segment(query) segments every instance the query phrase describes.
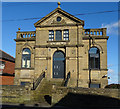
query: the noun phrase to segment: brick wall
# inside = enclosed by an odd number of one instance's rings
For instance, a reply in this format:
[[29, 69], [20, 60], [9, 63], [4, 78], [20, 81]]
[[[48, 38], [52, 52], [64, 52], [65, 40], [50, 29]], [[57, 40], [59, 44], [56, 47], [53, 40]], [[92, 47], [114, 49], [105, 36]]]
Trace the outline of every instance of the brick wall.
[[16, 71], [14, 71], [15, 65], [15, 64], [16, 63], [12, 62], [6, 60], [0, 59], [0, 61], [6, 62], [5, 63], [5, 68], [3, 69], [3, 73], [7, 73], [12, 74]]
[[2, 70], [2, 75], [0, 77], [0, 85], [14, 85], [14, 76], [9, 76], [9, 74], [13, 75], [15, 73], [14, 66], [15, 68], [15, 63], [7, 60], [0, 59], [0, 61], [1, 61], [5, 62], [5, 66], [3, 70], [0, 69], [1, 72]]
[[14, 83], [14, 77], [10, 76], [0, 76], [0, 81], [1, 79], [0, 84], [1, 85], [13, 85]]

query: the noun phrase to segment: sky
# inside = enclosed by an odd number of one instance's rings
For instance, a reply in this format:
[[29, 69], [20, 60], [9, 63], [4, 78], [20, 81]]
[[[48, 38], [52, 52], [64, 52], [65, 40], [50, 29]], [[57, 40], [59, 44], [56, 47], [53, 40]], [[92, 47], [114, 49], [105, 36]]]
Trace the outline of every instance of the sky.
[[[109, 36], [107, 47], [108, 59], [108, 76], [111, 78], [107, 81], [109, 81], [109, 84], [114, 83], [118, 83], [118, 12], [115, 10], [118, 10], [118, 3], [116, 2], [61, 2], [61, 9], [62, 9], [80, 19], [85, 21], [85, 25], [84, 27], [85, 29], [92, 28], [102, 28], [106, 27], [107, 29], [107, 36]], [[16, 40], [16, 33], [18, 30], [18, 28], [21, 28], [21, 31], [35, 31], [34, 23], [38, 21], [40, 19], [48, 14], [52, 11], [57, 8], [57, 2], [2, 2], [2, 48], [0, 48], [1, 49], [14, 57], [15, 57], [16, 44], [14, 40], [15, 38]], [[104, 11], [115, 11], [113, 12], [100, 13], [92, 14], [86, 14], [89, 13], [102, 12]], [[26, 19], [28, 18], [40, 18], [38, 19]], [[78, 14], [85, 14], [83, 15], [76, 15]]]

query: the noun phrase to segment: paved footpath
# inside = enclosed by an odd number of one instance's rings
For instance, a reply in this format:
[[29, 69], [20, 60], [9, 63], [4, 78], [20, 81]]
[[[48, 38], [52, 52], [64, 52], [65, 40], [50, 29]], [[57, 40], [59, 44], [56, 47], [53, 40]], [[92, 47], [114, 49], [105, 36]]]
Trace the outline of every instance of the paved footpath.
[[84, 108], [80, 107], [69, 107], [55, 106], [51, 107], [51, 106], [45, 103], [33, 104], [35, 105], [29, 104], [24, 104], [26, 105], [22, 104], [15, 104], [9, 103], [11, 104], [6, 103], [8, 104], [0, 104], [0, 108], [3, 109], [120, 109], [120, 107], [105, 107], [107, 108], [100, 107], [88, 107]]

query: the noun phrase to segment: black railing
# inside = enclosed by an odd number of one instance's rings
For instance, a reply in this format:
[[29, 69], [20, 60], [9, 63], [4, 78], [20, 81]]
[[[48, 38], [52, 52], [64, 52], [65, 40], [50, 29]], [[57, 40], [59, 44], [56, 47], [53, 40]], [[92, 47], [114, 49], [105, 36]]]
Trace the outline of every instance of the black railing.
[[67, 75], [67, 78], [65, 79], [64, 86], [67, 87], [68, 82], [70, 78], [70, 71]]
[[42, 80], [44, 77], [45, 79], [45, 72], [41, 73], [40, 75], [34, 83], [33, 81], [33, 90], [35, 90], [38, 86]]

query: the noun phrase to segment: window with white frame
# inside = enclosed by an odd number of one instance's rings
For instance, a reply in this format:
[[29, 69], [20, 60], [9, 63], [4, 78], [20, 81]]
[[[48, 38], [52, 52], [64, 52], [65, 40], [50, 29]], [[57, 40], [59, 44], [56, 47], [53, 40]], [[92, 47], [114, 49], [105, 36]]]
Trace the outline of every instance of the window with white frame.
[[69, 40], [69, 30], [64, 30], [63, 33], [63, 40]]
[[22, 68], [30, 68], [31, 66], [31, 52], [29, 48], [24, 48], [22, 52]]
[[54, 32], [55, 31], [51, 30], [49, 32], [49, 41], [53, 41], [54, 39]]
[[49, 30], [49, 41], [55, 41], [53, 40], [59, 41], [63, 41], [61, 40], [68, 41], [69, 39], [69, 30], [67, 29], [63, 30], [62, 32], [62, 30], [58, 30], [52, 31], [54, 30]]

